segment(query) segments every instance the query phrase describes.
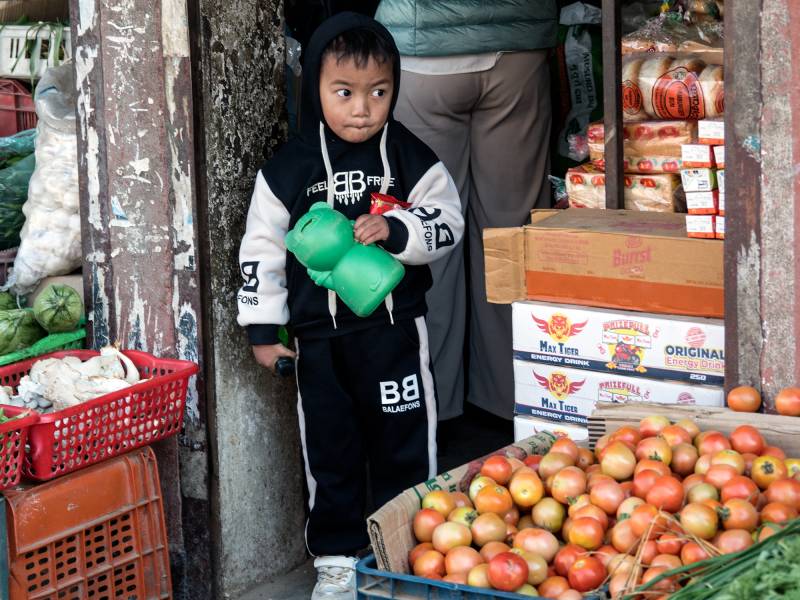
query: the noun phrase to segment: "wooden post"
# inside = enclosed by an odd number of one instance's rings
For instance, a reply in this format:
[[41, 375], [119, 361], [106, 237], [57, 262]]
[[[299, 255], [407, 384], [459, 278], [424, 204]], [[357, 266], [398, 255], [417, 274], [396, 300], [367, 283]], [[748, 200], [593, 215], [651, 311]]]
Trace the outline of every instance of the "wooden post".
[[620, 50], [621, 30], [621, 0], [602, 0], [603, 90], [604, 103], [605, 171], [606, 209], [618, 209], [624, 207], [623, 193], [624, 188], [622, 110], [621, 101], [621, 54]]

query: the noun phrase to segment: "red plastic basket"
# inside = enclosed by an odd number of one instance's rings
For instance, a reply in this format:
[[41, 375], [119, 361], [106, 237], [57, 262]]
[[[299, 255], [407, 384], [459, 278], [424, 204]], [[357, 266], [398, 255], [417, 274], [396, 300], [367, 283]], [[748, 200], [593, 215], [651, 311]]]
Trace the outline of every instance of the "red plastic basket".
[[22, 473], [23, 460], [25, 453], [25, 445], [29, 427], [39, 419], [38, 413], [26, 409], [4, 405], [0, 405], [6, 417], [17, 417], [26, 413], [28, 415], [0, 424], [0, 491], [18, 484]]
[[19, 82], [8, 79], [0, 79], [0, 136], [4, 137], [13, 135], [19, 132], [36, 127], [37, 119], [32, 94]]
[[[49, 414], [41, 414], [28, 433], [29, 450], [25, 458], [23, 472], [26, 477], [43, 481], [77, 470], [178, 433], [181, 429], [189, 378], [198, 372], [198, 365], [189, 361], [161, 359], [141, 351], [124, 351], [133, 362], [143, 378], [153, 378], [123, 390], [105, 395], [73, 407]], [[0, 385], [16, 387], [21, 377], [27, 374], [34, 363], [47, 358], [77, 357], [84, 361], [100, 353], [96, 351], [75, 350], [56, 352], [0, 368]]]

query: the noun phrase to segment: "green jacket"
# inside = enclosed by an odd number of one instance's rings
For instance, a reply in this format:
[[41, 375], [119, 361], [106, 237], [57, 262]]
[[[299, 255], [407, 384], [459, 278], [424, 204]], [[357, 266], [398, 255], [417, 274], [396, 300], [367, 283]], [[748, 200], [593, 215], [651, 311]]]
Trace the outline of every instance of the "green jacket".
[[557, 25], [556, 0], [382, 0], [375, 16], [392, 34], [401, 54], [405, 56], [445, 56], [500, 51], [530, 50], [550, 48], [556, 45]]

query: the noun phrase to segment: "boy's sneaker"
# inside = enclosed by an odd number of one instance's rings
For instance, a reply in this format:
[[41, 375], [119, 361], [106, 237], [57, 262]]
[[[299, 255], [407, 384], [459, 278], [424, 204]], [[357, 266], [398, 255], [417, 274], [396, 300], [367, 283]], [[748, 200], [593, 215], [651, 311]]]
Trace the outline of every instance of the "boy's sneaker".
[[318, 579], [311, 596], [311, 600], [356, 600], [356, 574], [355, 570], [356, 558], [344, 556], [324, 556], [315, 559], [314, 565], [318, 573]]

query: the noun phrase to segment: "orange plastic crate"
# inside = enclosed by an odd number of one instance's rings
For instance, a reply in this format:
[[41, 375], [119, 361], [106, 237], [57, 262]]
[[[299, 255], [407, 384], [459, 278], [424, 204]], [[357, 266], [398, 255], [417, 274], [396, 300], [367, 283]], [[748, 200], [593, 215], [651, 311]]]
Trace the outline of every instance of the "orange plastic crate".
[[16, 485], [19, 481], [22, 471], [26, 440], [29, 426], [36, 422], [39, 418], [37, 413], [26, 409], [4, 405], [0, 405], [5, 417], [19, 417], [4, 423], [0, 425], [0, 490]]
[[47, 483], [31, 487], [6, 491], [9, 546], [9, 600], [160, 600], [172, 598], [168, 546], [156, 459], [152, 449], [146, 447]]
[[37, 119], [32, 94], [19, 82], [8, 79], [0, 79], [0, 136], [4, 137], [13, 135], [19, 132], [36, 127]]

